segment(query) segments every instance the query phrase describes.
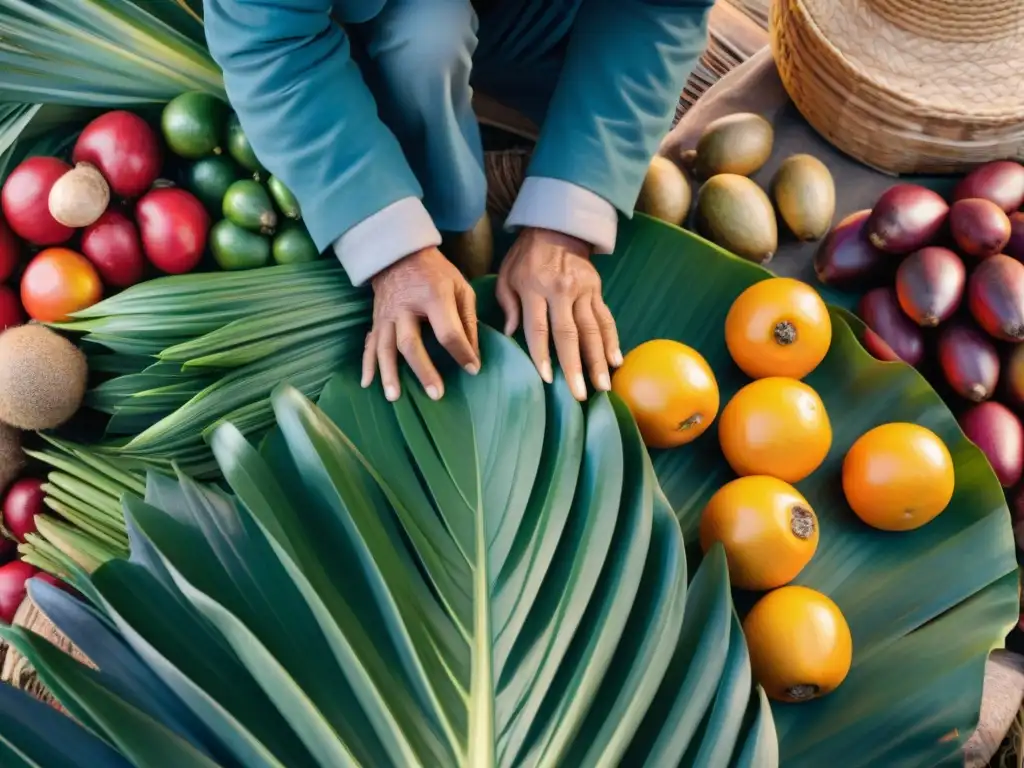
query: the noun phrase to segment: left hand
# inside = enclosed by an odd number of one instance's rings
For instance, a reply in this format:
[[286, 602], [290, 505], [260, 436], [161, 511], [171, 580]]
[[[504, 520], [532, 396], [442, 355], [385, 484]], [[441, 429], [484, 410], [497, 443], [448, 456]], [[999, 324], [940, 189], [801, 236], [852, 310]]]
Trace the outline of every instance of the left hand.
[[553, 335], [558, 360], [574, 397], [582, 402], [588, 396], [583, 372], [584, 362], [595, 389], [602, 391], [610, 390], [609, 366], [621, 365], [622, 357], [614, 318], [602, 298], [600, 277], [590, 260], [592, 247], [582, 240], [550, 230], [525, 227], [502, 263], [497, 282], [496, 297], [506, 316], [505, 334], [512, 335], [522, 320], [530, 355], [544, 381], [550, 384], [553, 379], [548, 332]]

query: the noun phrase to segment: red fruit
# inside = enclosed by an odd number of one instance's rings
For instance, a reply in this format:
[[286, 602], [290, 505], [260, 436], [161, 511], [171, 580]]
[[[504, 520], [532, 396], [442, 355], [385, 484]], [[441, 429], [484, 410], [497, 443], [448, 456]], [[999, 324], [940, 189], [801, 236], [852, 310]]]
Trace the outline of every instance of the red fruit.
[[865, 348], [872, 356], [881, 361], [892, 362], [900, 361], [900, 357], [895, 352], [883, 338], [869, 328], [865, 328], [862, 343]]
[[976, 322], [988, 333], [998, 339], [1015, 342], [1024, 341], [1024, 264], [1000, 253], [982, 261], [972, 274], [968, 282], [967, 296], [969, 309]]
[[145, 265], [141, 242], [136, 226], [126, 215], [115, 209], [108, 209], [96, 222], [83, 231], [81, 243], [82, 254], [93, 264], [106, 285], [121, 288], [126, 288], [140, 281], [143, 276]]
[[12, 622], [16, 612], [26, 596], [26, 582], [38, 573], [37, 569], [30, 565], [19, 560], [15, 560], [0, 567], [0, 620], [8, 624]]
[[950, 235], [963, 253], [976, 258], [983, 259], [1002, 252], [1011, 237], [1011, 223], [1006, 214], [993, 202], [980, 198], [967, 198], [956, 202], [951, 206], [949, 214]]
[[865, 230], [865, 225], [871, 210], [862, 210], [849, 215], [840, 221], [822, 242], [814, 255], [814, 266], [818, 279], [826, 285], [850, 289], [872, 287], [878, 283], [893, 260], [889, 255], [876, 248], [869, 242]]
[[917, 324], [924, 327], [933, 327], [948, 319], [960, 305], [966, 281], [966, 270], [958, 255], [945, 248], [934, 246], [915, 251], [902, 262], [897, 271], [895, 285], [901, 309]]
[[1010, 213], [1009, 218], [1011, 226], [1011, 233], [1003, 252], [1008, 255], [1020, 261], [1024, 261], [1024, 212]]
[[202, 257], [206, 244], [210, 223], [206, 209], [196, 197], [186, 191], [176, 188], [158, 188], [147, 193], [138, 203], [136, 210], [136, 219], [139, 225], [144, 253], [151, 263], [164, 272], [171, 274], [180, 274], [189, 272], [197, 266]]
[[0, 537], [0, 565], [10, 562], [17, 557], [17, 542], [12, 539], [4, 537]]
[[1024, 428], [1016, 416], [1007, 407], [995, 402], [985, 402], [971, 408], [960, 417], [960, 425], [965, 435], [983, 451], [1001, 484], [1008, 488], [1016, 484], [1021, 478], [1024, 461]]
[[905, 315], [899, 305], [895, 289], [882, 287], [870, 291], [863, 296], [858, 306], [858, 314], [868, 327], [880, 336], [898, 357], [912, 366], [916, 366], [922, 361], [924, 354], [924, 341], [921, 329]]
[[969, 198], [981, 198], [992, 201], [1008, 214], [1024, 206], [1024, 166], [1014, 161], [994, 161], [978, 167], [962, 179], [955, 188], [952, 199], [956, 201]]
[[889, 188], [879, 199], [866, 222], [866, 232], [870, 241], [876, 247], [891, 254], [906, 254], [930, 244], [946, 222], [949, 206], [942, 197], [930, 189], [915, 184], [899, 184]]
[[992, 396], [998, 384], [1001, 366], [998, 353], [992, 340], [979, 330], [964, 324], [950, 324], [941, 330], [938, 342], [938, 355], [940, 367], [947, 382], [957, 394], [974, 402], [981, 402]]
[[4, 220], [0, 218], [0, 284], [9, 279], [15, 271], [20, 260], [21, 248], [14, 234]]
[[19, 296], [12, 287], [4, 286], [0, 286], [0, 332], [8, 328], [22, 325], [26, 320]]
[[19, 542], [25, 543], [25, 534], [37, 532], [35, 517], [45, 513], [45, 494], [42, 481], [35, 478], [24, 478], [17, 481], [9, 488], [3, 503], [3, 526], [11, 536]]
[[14, 169], [6, 181], [0, 194], [0, 203], [7, 222], [15, 234], [32, 244], [41, 246], [62, 244], [74, 235], [74, 230], [57, 222], [49, 212], [49, 193], [55, 182], [72, 169], [70, 165], [55, 157], [33, 157], [26, 160]]
[[106, 179], [114, 195], [125, 198], [138, 197], [147, 191], [159, 175], [163, 163], [162, 150], [156, 133], [144, 119], [133, 113], [125, 111], [112, 111], [100, 116], [87, 125], [81, 134], [73, 151], [73, 163], [87, 162], [97, 167]]

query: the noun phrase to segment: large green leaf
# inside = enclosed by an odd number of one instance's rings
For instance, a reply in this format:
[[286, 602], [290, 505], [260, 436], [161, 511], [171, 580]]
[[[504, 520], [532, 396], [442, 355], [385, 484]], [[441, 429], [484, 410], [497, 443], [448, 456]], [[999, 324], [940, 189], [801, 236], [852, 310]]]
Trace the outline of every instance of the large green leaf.
[[[407, 397], [392, 405], [378, 391], [360, 389], [354, 370], [333, 378], [316, 407], [290, 387], [273, 397], [278, 427], [257, 451], [233, 426], [218, 430], [213, 448], [235, 497], [179, 479], [151, 475], [145, 501], [125, 501], [134, 561], [102, 565], [85, 591], [138, 656], [217, 739], [194, 747], [242, 765], [509, 766], [676, 764], [776, 766], [778, 762], [770, 715], [753, 689], [745, 647], [732, 604], [724, 553], [715, 549], [688, 585], [682, 533], [627, 408], [605, 394], [580, 407], [561, 378], [545, 388], [523, 350], [491, 329], [481, 329], [485, 371], [477, 377], [459, 373], [442, 402], [431, 402], [409, 383]], [[120, 674], [105, 678], [45, 653], [16, 635], [53, 688], [91, 728], [136, 761], [145, 738], [125, 735], [107, 713], [124, 712], [124, 723], [173, 751], [182, 729], [159, 728], [144, 712], [160, 711]], [[128, 690], [146, 711], [118, 698]]]

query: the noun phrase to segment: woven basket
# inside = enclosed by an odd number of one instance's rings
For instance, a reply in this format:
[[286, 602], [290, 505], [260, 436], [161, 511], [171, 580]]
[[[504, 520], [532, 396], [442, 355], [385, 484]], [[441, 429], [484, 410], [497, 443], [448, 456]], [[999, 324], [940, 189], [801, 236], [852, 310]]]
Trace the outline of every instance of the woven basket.
[[891, 173], [955, 173], [991, 159], [1024, 158], [1024, 0], [774, 0], [771, 19], [771, 45], [781, 79], [798, 109], [813, 127], [840, 150], [873, 167]]

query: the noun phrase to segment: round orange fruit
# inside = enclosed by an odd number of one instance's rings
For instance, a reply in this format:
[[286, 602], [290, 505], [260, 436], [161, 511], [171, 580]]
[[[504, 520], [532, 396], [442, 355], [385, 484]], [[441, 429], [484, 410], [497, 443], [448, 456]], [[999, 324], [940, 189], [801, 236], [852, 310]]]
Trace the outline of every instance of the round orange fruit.
[[782, 586], [795, 578], [811, 559], [816, 551], [819, 535], [817, 518], [809, 503], [797, 490], [784, 481], [769, 476], [748, 476], [731, 481], [714, 494], [703, 511], [700, 528], [701, 549], [706, 553], [715, 542], [721, 542], [726, 553], [730, 579], [734, 587], [751, 590], [767, 590]]
[[710, 366], [696, 350], [673, 340], [652, 340], [639, 345], [628, 354], [612, 378], [612, 390], [625, 402], [637, 423], [645, 444], [653, 448], [671, 448], [690, 442], [700, 436], [712, 423], [717, 415], [720, 404], [718, 386]]
[[733, 302], [726, 319], [725, 332], [727, 348], [738, 367], [752, 379], [779, 376], [801, 379], [813, 371], [826, 356], [831, 343], [832, 329], [828, 309], [816, 290], [804, 282], [790, 278], [779, 277], [764, 280], [749, 287]]
[[755, 604], [743, 622], [743, 628], [749, 651], [753, 675], [769, 697], [780, 702], [803, 702], [826, 695], [836, 689], [845, 679], [851, 666], [853, 646], [850, 629], [838, 606], [828, 597], [808, 587], [790, 585], [770, 592]]
[[719, 426], [720, 445], [727, 461], [738, 476], [767, 475], [791, 483], [802, 481], [821, 465], [830, 450], [832, 438], [831, 426], [823, 403], [815, 391], [803, 382], [789, 378], [771, 377], [754, 381], [737, 392], [723, 410]]
[[32, 259], [26, 268], [21, 280], [20, 290], [22, 303], [28, 315], [36, 321], [45, 323], [67, 321], [72, 313], [87, 308], [98, 302], [102, 296], [102, 284], [98, 273], [93, 265], [82, 255], [69, 249], [56, 247], [43, 250]]
[[953, 462], [948, 449], [938, 436], [926, 428], [910, 423], [889, 423], [877, 427], [862, 435], [850, 448], [844, 460], [842, 471], [842, 485], [847, 502], [860, 519], [872, 527], [888, 531], [906, 531], [921, 527], [935, 518], [947, 507], [953, 496], [955, 482]]

